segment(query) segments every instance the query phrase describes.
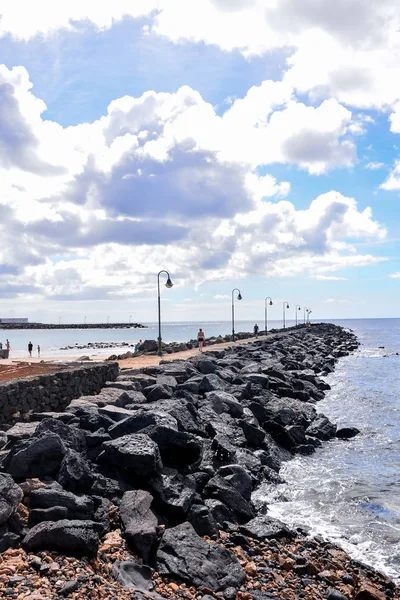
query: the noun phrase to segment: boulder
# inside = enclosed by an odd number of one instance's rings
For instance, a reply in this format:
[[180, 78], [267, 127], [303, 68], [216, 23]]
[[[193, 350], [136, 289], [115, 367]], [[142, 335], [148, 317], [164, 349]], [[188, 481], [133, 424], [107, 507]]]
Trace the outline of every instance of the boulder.
[[46, 521], [56, 521], [64, 519], [67, 519], [68, 511], [66, 507], [59, 506], [55, 506], [50, 508], [44, 509], [31, 509], [29, 513], [29, 525], [35, 525], [41, 522]]
[[354, 427], [343, 427], [345, 428], [341, 428], [336, 431], [336, 437], [340, 439], [350, 439], [354, 437], [360, 433], [360, 430]]
[[147, 402], [156, 402], [159, 400], [172, 397], [172, 391], [170, 387], [162, 384], [157, 383], [146, 388], [143, 390], [145, 397], [146, 395]]
[[157, 540], [157, 519], [150, 507], [153, 501], [153, 497], [146, 491], [140, 490], [126, 491], [120, 503], [120, 516], [123, 527], [124, 535], [131, 549], [147, 564], [151, 561]]
[[206, 401], [210, 404], [213, 411], [218, 414], [225, 413], [229, 413], [233, 417], [241, 417], [243, 414], [243, 407], [237, 400], [233, 395], [225, 391], [217, 390], [218, 391], [213, 391], [206, 394]]
[[22, 542], [23, 548], [28, 552], [35, 552], [43, 550], [52, 550], [64, 555], [81, 557], [82, 556], [94, 557], [97, 553], [99, 538], [102, 528], [100, 524], [89, 520], [81, 520], [73, 521], [64, 519], [56, 522], [48, 521], [40, 523], [29, 530]]
[[190, 523], [184, 523], [173, 528], [166, 530], [159, 546], [156, 559], [156, 568], [160, 575], [177, 577], [192, 585], [210, 588], [214, 592], [222, 591], [229, 587], [239, 588], [245, 579], [245, 574], [237, 558], [233, 553], [217, 544], [207, 542], [197, 535]]
[[161, 600], [164, 598], [154, 591], [155, 587], [155, 583], [152, 577], [153, 575], [153, 570], [149, 567], [141, 564], [135, 561], [120, 561], [116, 560], [113, 565], [112, 570], [113, 577], [122, 585], [124, 589], [131, 589], [140, 594], [146, 594], [146, 598], [149, 597]]
[[204, 393], [219, 390], [227, 390], [228, 385], [223, 379], [216, 374], [212, 373], [203, 377], [200, 382], [199, 387], [199, 393], [203, 394]]
[[148, 484], [157, 501], [157, 505], [162, 507], [160, 512], [169, 518], [175, 520], [183, 520], [185, 517], [196, 495], [196, 491], [192, 481], [188, 477], [184, 477], [176, 471], [172, 469], [164, 468], [162, 472], [156, 474], [148, 480]]
[[294, 533], [288, 529], [284, 523], [277, 519], [272, 518], [266, 515], [259, 515], [244, 525], [240, 526], [240, 531], [245, 535], [260, 540], [286, 538], [290, 539], [296, 536]]
[[148, 475], [162, 468], [162, 464], [159, 450], [157, 444], [148, 436], [144, 434], [129, 434], [108, 442], [104, 442], [102, 446], [103, 452], [101, 456], [102, 460], [110, 463], [118, 467], [124, 467], [129, 469], [140, 475]]
[[227, 481], [242, 495], [245, 500], [249, 501], [251, 500], [252, 486], [252, 481], [251, 477], [245, 469], [241, 465], [235, 464], [223, 466], [218, 469], [217, 474], [222, 477]]
[[218, 526], [215, 520], [209, 507], [204, 504], [194, 504], [190, 508], [186, 520], [191, 523], [197, 534], [201, 536], [211, 536], [218, 533]]
[[6, 434], [8, 441], [13, 443], [20, 440], [30, 438], [35, 433], [39, 423], [27, 422], [19, 422], [14, 425], [9, 429], [7, 430]]
[[49, 487], [31, 491], [30, 498], [30, 507], [33, 509], [45, 509], [52, 508], [57, 506], [66, 508], [68, 512], [68, 519], [89, 520], [93, 519], [94, 509], [94, 502], [89, 496], [83, 495], [76, 495], [61, 488]]
[[23, 495], [22, 489], [15, 483], [10, 475], [0, 473], [0, 526], [6, 522], [15, 511], [19, 503], [21, 502]]
[[139, 349], [139, 351], [146, 352], [154, 352], [158, 350], [158, 346], [157, 341], [153, 340], [144, 340], [142, 344], [140, 344]]
[[20, 442], [8, 453], [3, 462], [3, 468], [17, 480], [54, 475], [59, 470], [61, 463], [66, 451], [63, 443], [61, 439], [57, 434], [49, 433], [46, 437], [32, 438]]
[[7, 435], [5, 432], [1, 431], [0, 432], [0, 450], [2, 450], [6, 445], [8, 441]]
[[77, 428], [69, 426], [59, 420], [53, 419], [45, 419], [38, 424], [36, 435], [41, 437], [46, 436], [51, 433], [59, 436], [63, 442], [65, 447], [72, 449], [78, 452], [86, 451], [86, 443], [84, 433]]
[[326, 441], [335, 437], [337, 428], [336, 425], [332, 424], [329, 420], [325, 415], [320, 414], [312, 423], [307, 429], [306, 432], [307, 435], [317, 438], [323, 441]]
[[92, 485], [94, 479], [91, 466], [90, 465], [81, 454], [73, 450], [68, 450], [62, 461], [60, 470], [57, 476], [57, 480], [63, 487], [63, 488], [72, 492], [88, 492]]
[[194, 464], [201, 460], [203, 447], [201, 438], [182, 431], [177, 431], [168, 427], [155, 425], [142, 430], [157, 444], [163, 463], [168, 467], [180, 469]]
[[137, 410], [116, 424], [109, 428], [108, 432], [113, 439], [129, 434], [134, 434], [154, 425], [167, 427], [174, 430], [178, 430], [178, 425], [176, 419], [169, 414], [162, 411], [154, 410]]
[[7, 523], [2, 524], [4, 525], [0, 525], [0, 553], [4, 552], [10, 548], [15, 548], [18, 544], [20, 540], [20, 535], [13, 531], [12, 530]]
[[229, 481], [218, 475], [209, 480], [203, 491], [203, 498], [209, 498], [216, 499], [224, 504], [235, 514], [238, 521], [241, 522], [246, 522], [255, 517], [255, 510], [251, 503], [247, 501], [233, 485]]

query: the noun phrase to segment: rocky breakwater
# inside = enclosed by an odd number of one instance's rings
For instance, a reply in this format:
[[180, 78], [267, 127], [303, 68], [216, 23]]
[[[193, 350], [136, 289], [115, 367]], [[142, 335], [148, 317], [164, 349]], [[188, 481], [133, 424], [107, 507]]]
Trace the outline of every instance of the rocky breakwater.
[[[281, 598], [382, 600], [399, 596], [391, 581], [354, 561], [340, 549], [321, 540], [310, 540], [301, 531], [291, 531], [282, 523], [269, 517], [266, 509], [257, 511], [251, 494], [263, 481], [280, 482], [279, 466], [296, 453], [310, 453], [332, 437], [347, 438], [357, 434], [357, 429], [340, 430], [315, 409], [328, 386], [319, 376], [331, 372], [337, 360], [357, 348], [357, 341], [352, 334], [332, 325], [318, 325], [245, 345], [137, 371], [127, 371], [105, 386], [99, 394], [74, 399], [63, 413], [33, 414], [26, 432], [12, 428], [3, 436], [0, 479], [0, 551], [4, 553], [0, 581], [19, 598], [33, 585], [41, 598], [54, 598], [74, 593], [90, 598], [114, 598], [110, 585], [120, 585], [119, 598], [150, 597], [255, 600]], [[19, 569], [7, 572], [7, 564], [18, 556]], [[76, 563], [64, 555], [80, 558]], [[61, 565], [67, 565], [64, 577]]]

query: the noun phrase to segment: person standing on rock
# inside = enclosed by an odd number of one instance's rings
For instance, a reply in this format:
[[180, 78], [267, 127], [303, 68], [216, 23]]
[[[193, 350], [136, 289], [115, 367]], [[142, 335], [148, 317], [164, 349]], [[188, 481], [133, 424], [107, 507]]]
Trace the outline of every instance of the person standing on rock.
[[38, 345], [37, 348], [38, 357], [40, 358], [40, 354], [41, 348], [40, 350], [40, 345]]
[[202, 352], [205, 337], [202, 328], [199, 328], [199, 331], [197, 335], [197, 339], [198, 343], [199, 351]]
[[258, 338], [259, 328], [258, 324], [255, 324], [253, 330], [254, 330], [254, 334], [256, 338]]
[[6, 339], [6, 348], [9, 352], [11, 349], [11, 348], [10, 344], [9, 339]]
[[33, 345], [31, 341], [28, 344], [28, 348], [29, 356], [32, 357], [32, 355]]

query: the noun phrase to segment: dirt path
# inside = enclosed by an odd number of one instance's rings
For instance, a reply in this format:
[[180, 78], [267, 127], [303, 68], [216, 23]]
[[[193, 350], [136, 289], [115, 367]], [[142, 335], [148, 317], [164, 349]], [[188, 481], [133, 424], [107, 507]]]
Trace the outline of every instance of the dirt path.
[[[131, 369], [133, 368], [138, 369], [149, 366], [154, 366], [159, 364], [161, 360], [171, 361], [178, 360], [184, 360], [199, 354], [199, 350], [195, 348], [193, 349], [169, 354], [165, 354], [161, 357], [152, 355], [144, 355], [128, 359], [118, 361], [121, 369]], [[220, 349], [225, 349], [234, 346], [246, 344], [255, 341], [254, 337], [234, 342], [228, 342], [207, 346], [203, 350], [204, 353]], [[261, 340], [266, 339], [267, 336], [259, 336], [258, 339]]]
[[[161, 357], [153, 355], [141, 355], [136, 357], [118, 361], [121, 369], [139, 369], [148, 366], [158, 365], [161, 360], [171, 361], [178, 360], [185, 360], [200, 353], [197, 347], [193, 349], [169, 354], [165, 354]], [[39, 366], [38, 363], [44, 366], [47, 363], [55, 363], [59, 366], [61, 362], [66, 364], [77, 361], [83, 355], [69, 356], [61, 356], [34, 358], [12, 358], [0, 360], [0, 372], [2, 366], [14, 366], [20, 368], [32, 366], [32, 374], [35, 374], [35, 365]], [[253, 342], [256, 338], [252, 337], [244, 340], [238, 340], [235, 342], [226, 342], [209, 346], [204, 348], [203, 352], [206, 353], [213, 350], [224, 349]], [[100, 362], [104, 361], [106, 357], [88, 354], [92, 362]], [[259, 340], [266, 339], [267, 336], [259, 336]]]

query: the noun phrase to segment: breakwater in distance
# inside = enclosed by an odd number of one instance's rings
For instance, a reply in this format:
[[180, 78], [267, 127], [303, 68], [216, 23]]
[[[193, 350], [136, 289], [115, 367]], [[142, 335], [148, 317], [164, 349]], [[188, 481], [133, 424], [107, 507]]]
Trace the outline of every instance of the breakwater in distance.
[[7, 330], [46, 330], [80, 329], [130, 329], [141, 328], [146, 329], [145, 325], [137, 323], [93, 323], [61, 324], [32, 323], [0, 323], [0, 329]]
[[[358, 348], [354, 334], [334, 325], [322, 324], [272, 335], [265, 340], [197, 355], [186, 361], [161, 362], [159, 366], [123, 371], [114, 382], [107, 383], [99, 394], [74, 399], [63, 412], [35, 413], [25, 429], [23, 422], [5, 432], [1, 459], [0, 493], [6, 500], [0, 503], [0, 547], [3, 552], [10, 546], [21, 547], [17, 561], [26, 566], [23, 576], [27, 588], [47, 564], [46, 553], [52, 552], [51, 561], [68, 566], [48, 581], [51, 594], [64, 584], [85, 597], [103, 583], [120, 598], [126, 599], [124, 587], [167, 598], [178, 597], [208, 600], [212, 597], [242, 600], [281, 598], [379, 600], [398, 597], [399, 590], [387, 577], [356, 561], [337, 546], [318, 538], [310, 539], [302, 529], [293, 529], [269, 515], [268, 506], [257, 498], [257, 490], [265, 483], [281, 485], [280, 468], [295, 456], [311, 454], [332, 439], [344, 444], [359, 433], [356, 425], [339, 428], [317, 409], [329, 386], [321, 377], [334, 371], [336, 362]], [[2, 576], [10, 587], [19, 579], [17, 570], [6, 576], [7, 561], [2, 560]], [[77, 563], [64, 559], [70, 555], [87, 557]]]

